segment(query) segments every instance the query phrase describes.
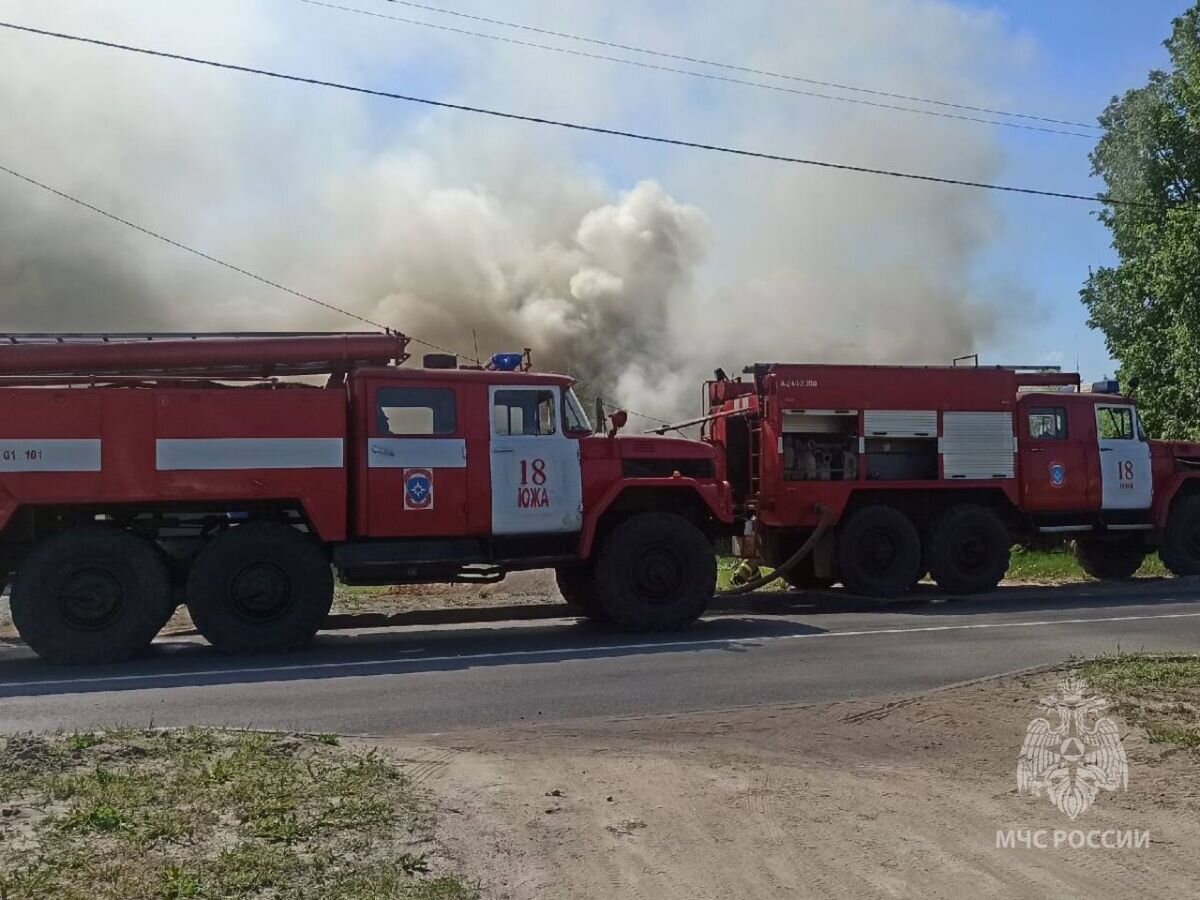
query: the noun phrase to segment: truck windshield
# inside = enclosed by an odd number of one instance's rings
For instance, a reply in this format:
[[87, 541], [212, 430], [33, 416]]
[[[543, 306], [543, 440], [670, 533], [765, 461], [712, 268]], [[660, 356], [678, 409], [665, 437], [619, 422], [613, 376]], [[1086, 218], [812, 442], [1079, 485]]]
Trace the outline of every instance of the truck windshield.
[[572, 389], [568, 389], [563, 396], [565, 430], [571, 432], [592, 432], [592, 426], [590, 422]]

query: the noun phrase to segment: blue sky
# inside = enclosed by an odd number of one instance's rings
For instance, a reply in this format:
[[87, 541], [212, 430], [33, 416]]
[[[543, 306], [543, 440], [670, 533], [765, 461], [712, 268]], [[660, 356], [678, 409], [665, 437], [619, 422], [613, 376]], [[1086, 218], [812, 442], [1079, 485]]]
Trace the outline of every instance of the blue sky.
[[[1000, 10], [1012, 28], [1033, 40], [1036, 50], [1025, 81], [1012, 85], [1012, 94], [1022, 109], [1091, 123], [1113, 95], [1144, 84], [1148, 71], [1168, 65], [1162, 42], [1169, 33], [1171, 20], [1185, 7], [1181, 0], [1102, 0], [1084, 3], [1079, 0], [1014, 0], [1000, 3], [971, 3], [975, 8]], [[1036, 310], [1032, 328], [1024, 335], [991, 348], [999, 361], [1041, 363], [1053, 360], [1073, 369], [1077, 357], [1084, 376], [1097, 379], [1115, 370], [1099, 333], [1089, 329], [1077, 294], [1089, 266], [1113, 263], [1108, 233], [1082, 204], [1015, 197], [1000, 200], [1007, 220], [1006, 236], [991, 249], [982, 267], [1021, 273], [1021, 280], [1036, 292]], [[1091, 141], [999, 129], [1009, 157], [1004, 179], [1013, 183], [1081, 193], [1098, 191], [1099, 182], [1089, 177]]]

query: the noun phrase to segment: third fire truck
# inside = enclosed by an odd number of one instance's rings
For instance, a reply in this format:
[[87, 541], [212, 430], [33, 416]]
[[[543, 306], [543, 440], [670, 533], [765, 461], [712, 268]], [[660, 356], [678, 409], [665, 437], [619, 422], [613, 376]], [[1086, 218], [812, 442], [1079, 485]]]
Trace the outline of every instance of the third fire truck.
[[1037, 545], [1069, 538], [1083, 570], [1103, 580], [1131, 577], [1149, 553], [1156, 551], [1175, 575], [1200, 575], [1200, 444], [1147, 440], [1134, 402], [1109, 381], [1081, 392], [1079, 375], [1005, 368], [763, 364], [747, 368], [744, 379], [730, 380], [721, 373], [707, 384], [706, 434], [724, 451], [742, 533], [741, 549], [772, 566], [788, 565], [785, 577], [795, 587], [824, 587], [839, 581], [853, 592], [889, 598], [906, 592], [928, 573], [947, 592], [970, 593], [993, 589], [1005, 574], [1013, 544]]

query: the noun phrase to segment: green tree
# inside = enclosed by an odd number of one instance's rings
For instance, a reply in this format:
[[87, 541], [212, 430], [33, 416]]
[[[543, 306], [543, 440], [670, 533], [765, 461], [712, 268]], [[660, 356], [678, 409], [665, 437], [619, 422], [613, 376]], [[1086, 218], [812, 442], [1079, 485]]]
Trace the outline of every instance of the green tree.
[[1174, 21], [1172, 35], [1165, 43], [1171, 59], [1171, 72], [1151, 71], [1147, 85], [1113, 99], [1099, 120], [1105, 132], [1091, 156], [1093, 172], [1106, 182], [1105, 198], [1118, 202], [1099, 213], [1100, 220], [1110, 229], [1120, 264], [1092, 271], [1080, 295], [1089, 313], [1089, 325], [1104, 332], [1108, 349], [1120, 366], [1118, 376], [1124, 385], [1137, 378], [1139, 403], [1148, 432], [1159, 437], [1200, 438], [1200, 202], [1200, 36], [1200, 6], [1199, 2]]

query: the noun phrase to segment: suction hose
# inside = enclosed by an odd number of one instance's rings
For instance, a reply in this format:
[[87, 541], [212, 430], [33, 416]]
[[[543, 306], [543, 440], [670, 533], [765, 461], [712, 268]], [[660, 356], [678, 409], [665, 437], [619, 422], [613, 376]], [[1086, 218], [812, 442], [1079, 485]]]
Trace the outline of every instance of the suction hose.
[[812, 533], [795, 553], [769, 575], [760, 576], [742, 585], [717, 592], [717, 596], [734, 596], [752, 592], [782, 577], [794, 568], [810, 554], [828, 527], [831, 517], [831, 511], [822, 504], [817, 504], [815, 508], [820, 518]]

